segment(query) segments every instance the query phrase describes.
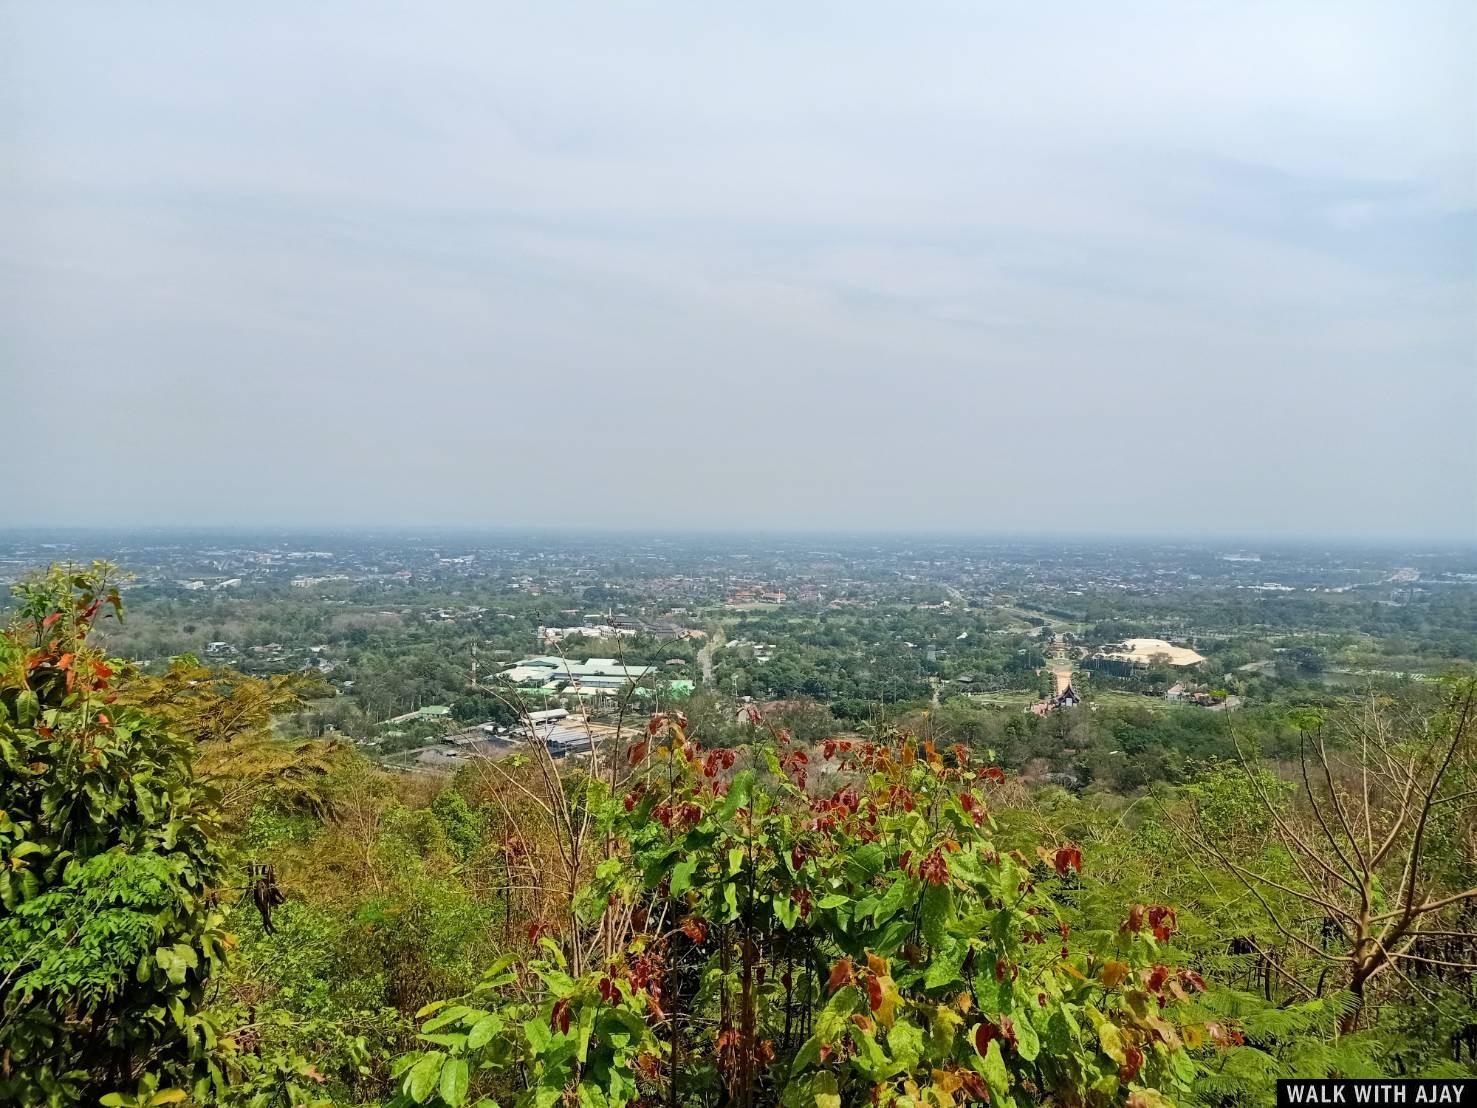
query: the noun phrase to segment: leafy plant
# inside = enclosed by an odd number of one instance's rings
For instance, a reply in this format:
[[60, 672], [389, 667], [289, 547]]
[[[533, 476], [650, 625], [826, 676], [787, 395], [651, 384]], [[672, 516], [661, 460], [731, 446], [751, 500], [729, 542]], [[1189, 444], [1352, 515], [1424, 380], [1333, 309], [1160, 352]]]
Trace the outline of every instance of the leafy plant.
[[400, 1103], [460, 1105], [484, 1093], [543, 1108], [572, 1095], [585, 1105], [697, 1101], [835, 1108], [844, 1103], [954, 1106], [959, 1100], [1029, 1103], [1066, 1096], [1150, 1105], [1190, 1086], [1197, 1069], [1183, 1045], [1187, 1032], [1204, 1042], [1220, 1029], [1182, 1028], [1173, 1019], [1176, 1002], [1203, 986], [1195, 972], [1165, 965], [1176, 914], [1166, 906], [1125, 905], [1111, 927], [1073, 932], [1066, 897], [1082, 868], [1082, 851], [1070, 842], [1039, 847], [1034, 856], [996, 849], [988, 805], [1003, 773], [900, 734], [883, 743], [827, 741], [816, 764], [787, 734], [757, 730], [748, 745], [706, 751], [689, 737], [683, 716], [659, 715], [625, 754], [636, 771], [626, 792], [603, 803], [599, 824], [627, 848], [606, 858], [577, 902], [581, 918], [592, 929], [632, 919], [623, 953], [595, 970], [572, 976], [554, 937], [541, 938], [544, 957], [518, 972], [504, 959], [469, 996], [423, 1009], [422, 1048], [399, 1059]]
[[229, 945], [212, 892], [223, 865], [214, 840], [214, 797], [194, 777], [191, 745], [142, 710], [117, 704], [112, 682], [120, 664], [87, 645], [87, 635], [105, 605], [120, 617], [122, 606], [106, 565], [82, 572], [54, 571], [19, 587], [20, 618], [0, 639], [0, 941], [0, 1101], [25, 1105], [93, 1101], [150, 1073], [150, 1103], [165, 1103], [173, 1094], [160, 1075], [183, 1076], [214, 1042], [215, 1028], [202, 1012], [206, 987]]

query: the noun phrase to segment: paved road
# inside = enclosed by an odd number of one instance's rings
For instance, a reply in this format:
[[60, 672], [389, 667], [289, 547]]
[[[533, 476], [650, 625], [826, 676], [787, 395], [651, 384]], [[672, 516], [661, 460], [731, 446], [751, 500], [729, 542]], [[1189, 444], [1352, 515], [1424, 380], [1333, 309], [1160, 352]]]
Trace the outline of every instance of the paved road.
[[697, 656], [701, 669], [703, 683], [707, 687], [711, 687], [714, 683], [714, 671], [712, 657], [714, 645], [712, 641], [708, 641], [700, 650]]
[[1052, 648], [1052, 660], [1051, 669], [1054, 677], [1055, 695], [1060, 696], [1071, 683], [1074, 667], [1067, 645], [1059, 632], [1055, 637]]

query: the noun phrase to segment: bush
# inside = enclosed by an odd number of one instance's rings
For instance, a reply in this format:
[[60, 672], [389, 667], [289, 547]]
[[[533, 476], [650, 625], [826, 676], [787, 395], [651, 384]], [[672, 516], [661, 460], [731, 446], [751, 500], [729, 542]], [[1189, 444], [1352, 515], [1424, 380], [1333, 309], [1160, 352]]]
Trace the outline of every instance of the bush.
[[0, 989], [0, 1102], [24, 1105], [92, 1103], [111, 1090], [133, 1086], [147, 1074], [156, 1088], [161, 1076], [186, 1079], [215, 1033], [201, 1011], [207, 985], [220, 964], [226, 941], [212, 891], [223, 867], [214, 843], [211, 797], [193, 778], [190, 746], [137, 708], [115, 707], [111, 684], [119, 664], [87, 646], [87, 633], [106, 604], [117, 617], [122, 607], [102, 565], [82, 574], [57, 571], [17, 588], [22, 608], [16, 624], [0, 637], [0, 863]]

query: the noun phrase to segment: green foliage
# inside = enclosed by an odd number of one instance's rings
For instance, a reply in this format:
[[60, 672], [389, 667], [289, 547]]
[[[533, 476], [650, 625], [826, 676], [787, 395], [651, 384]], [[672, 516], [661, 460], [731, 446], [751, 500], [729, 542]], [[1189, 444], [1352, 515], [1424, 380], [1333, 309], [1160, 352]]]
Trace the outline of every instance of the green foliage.
[[215, 1029], [202, 1013], [207, 985], [219, 969], [228, 943], [211, 893], [223, 867], [214, 841], [213, 797], [193, 777], [192, 746], [142, 710], [113, 704], [112, 678], [119, 665], [87, 646], [87, 632], [105, 602], [122, 610], [103, 565], [84, 573], [53, 572], [20, 588], [21, 618], [0, 640], [0, 830], [0, 963], [8, 971], [0, 984], [0, 1100], [24, 1105], [90, 1102], [109, 1090], [132, 1085], [145, 1070], [184, 1080], [214, 1042]]
[[[746, 612], [723, 638], [780, 644], [767, 662], [746, 646], [716, 651], [719, 689], [785, 697], [759, 731], [710, 686], [599, 770], [568, 759], [542, 785], [530, 760], [476, 766], [442, 788], [417, 775], [388, 775], [344, 746], [291, 738], [417, 706], [446, 701], [464, 722], [507, 717], [505, 704], [465, 689], [468, 642], [515, 657], [555, 598], [516, 597], [517, 618], [434, 623], [391, 612], [378, 585], [342, 616], [298, 597], [247, 618], [220, 595], [180, 600], [192, 620], [238, 621], [212, 638], [330, 642], [358, 689], [338, 699], [243, 655], [251, 674], [201, 664], [176, 643], [168, 669], [147, 671], [104, 657], [85, 643], [92, 620], [120, 607], [102, 572], [53, 575], [19, 589], [19, 623], [0, 643], [0, 1048], [0, 1100], [28, 1105], [82, 1103], [280, 1108], [374, 1103], [609, 1108], [641, 1103], [838, 1108], [871, 1103], [952, 1108], [974, 1103], [1262, 1104], [1277, 1076], [1471, 1074], [1477, 997], [1460, 966], [1474, 955], [1459, 933], [1424, 937], [1413, 952], [1438, 959], [1374, 981], [1355, 1031], [1343, 972], [1316, 954], [1339, 951], [1320, 919], [1273, 886], [1261, 894], [1296, 936], [1283, 935], [1225, 865], [1190, 853], [1176, 817], [1193, 808], [1197, 829], [1230, 858], [1292, 889], [1301, 878], [1257, 790], [1287, 819], [1314, 819], [1277, 760], [1297, 753], [1286, 705], [1220, 714], [1137, 696], [1173, 679], [1161, 666], [1086, 679], [1095, 710], [1026, 718], [1017, 702], [988, 706], [985, 693], [1035, 687], [1041, 646], [983, 609]], [[1266, 643], [1201, 645], [1236, 690], [1300, 689], [1317, 711], [1294, 720], [1307, 729], [1338, 718], [1336, 697], [1307, 679], [1376, 646], [1321, 637], [1315, 650], [1269, 633]], [[1421, 866], [1436, 891], [1472, 886], [1471, 805], [1456, 799], [1434, 810]], [[287, 897], [268, 930], [249, 898], [247, 862], [273, 864]], [[1217, 765], [1232, 749], [1230, 727], [1270, 758], [1254, 779]], [[1001, 782], [1000, 764], [1069, 773], [1084, 790]], [[593, 830], [572, 848], [537, 803], [555, 795]], [[694, 656], [695, 646], [637, 639], [623, 645], [653, 660]], [[1286, 679], [1238, 674], [1284, 644]], [[890, 649], [900, 639], [948, 645], [936, 662]], [[557, 862], [585, 882], [577, 897], [552, 875]], [[1423, 619], [1413, 606], [1372, 613], [1381, 622]], [[903, 715], [924, 739], [910, 742], [887, 730]], [[844, 719], [875, 741], [832, 739]], [[1457, 799], [1477, 785], [1465, 769], [1452, 777]], [[936, 678], [945, 701], [924, 712]], [[1473, 926], [1452, 907], [1446, 926]]]
[[331, 741], [286, 741], [273, 730], [276, 720], [302, 706], [305, 698], [318, 691], [318, 679], [295, 674], [254, 677], [228, 668], [203, 666], [192, 654], [171, 658], [168, 669], [158, 676], [131, 672], [118, 692], [118, 703], [135, 706], [164, 723], [172, 732], [195, 742], [195, 774], [216, 788], [223, 817], [231, 823], [262, 801], [281, 806], [320, 810], [326, 802], [321, 784], [342, 750]]
[[1190, 1009], [1220, 1036], [1230, 1035], [1229, 1045], [1209, 1052], [1190, 1101], [1199, 1104], [1263, 1104], [1275, 1101], [1275, 1081], [1280, 1078], [1379, 1077], [1398, 1072], [1389, 1063], [1389, 1041], [1374, 1033], [1340, 1034], [1340, 1022], [1357, 1007], [1356, 998], [1343, 991], [1279, 1007], [1256, 995], [1215, 988], [1190, 1004]]
[[1199, 986], [1198, 976], [1161, 964], [1175, 913], [1124, 904], [1114, 926], [1075, 935], [1059, 903], [1082, 867], [1081, 850], [1067, 843], [1030, 856], [998, 850], [986, 806], [1002, 774], [945, 758], [908, 737], [886, 744], [826, 743], [830, 787], [812, 795], [810, 756], [784, 736], [706, 752], [686, 737], [685, 719], [668, 714], [630, 752], [638, 777], [601, 815], [625, 850], [607, 856], [582, 902], [591, 926], [628, 909], [645, 922], [618, 957], [585, 974], [569, 974], [561, 947], [544, 939], [546, 957], [519, 973], [505, 959], [470, 995], [423, 1009], [422, 1046], [395, 1064], [404, 1102], [452, 1106], [476, 1095], [512, 1096], [520, 1106], [546, 1108], [566, 1097], [616, 1108], [639, 1099], [705, 1097], [721, 1086], [735, 1104], [954, 1103], [955, 1096], [1000, 1102], [1090, 1091], [1101, 1100], [1149, 1102], [1154, 1090], [1186, 1091], [1197, 1070], [1182, 1048], [1181, 1030], [1160, 1008]]
[[469, 805], [462, 794], [453, 789], [446, 789], [441, 792], [433, 803], [431, 810], [440, 826], [455, 857], [460, 861], [466, 861], [481, 844], [484, 830], [482, 821]]

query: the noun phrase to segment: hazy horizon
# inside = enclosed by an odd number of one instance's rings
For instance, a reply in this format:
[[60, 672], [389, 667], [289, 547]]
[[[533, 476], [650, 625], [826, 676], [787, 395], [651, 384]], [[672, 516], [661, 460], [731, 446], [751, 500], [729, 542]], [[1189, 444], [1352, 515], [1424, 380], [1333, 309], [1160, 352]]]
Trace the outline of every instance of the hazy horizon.
[[48, 529], [862, 534], [1427, 545], [1477, 541], [1477, 70], [1477, 7], [1468, 3], [1064, 6], [1047, 11], [971, 5], [514, 6], [321, 3], [304, 9], [0, 5], [0, 386], [16, 468], [0, 529]]
[[469, 548], [487, 542], [551, 543], [641, 543], [681, 545], [685, 543], [731, 542], [736, 544], [791, 543], [980, 545], [1005, 547], [1045, 545], [1092, 550], [1107, 547], [1184, 547], [1235, 553], [1318, 550], [1380, 552], [1418, 557], [1453, 554], [1477, 556], [1477, 538], [1459, 535], [1419, 538], [1213, 533], [1090, 533], [1078, 531], [950, 531], [946, 530], [759, 528], [752, 529], [608, 526], [584, 527], [555, 525], [488, 527], [449, 525], [408, 526], [359, 524], [325, 525], [259, 523], [255, 524], [61, 525], [0, 526], [0, 543], [25, 541], [40, 546], [67, 546], [101, 538], [145, 543], [266, 540], [282, 545], [292, 542], [322, 542], [461, 543]]

